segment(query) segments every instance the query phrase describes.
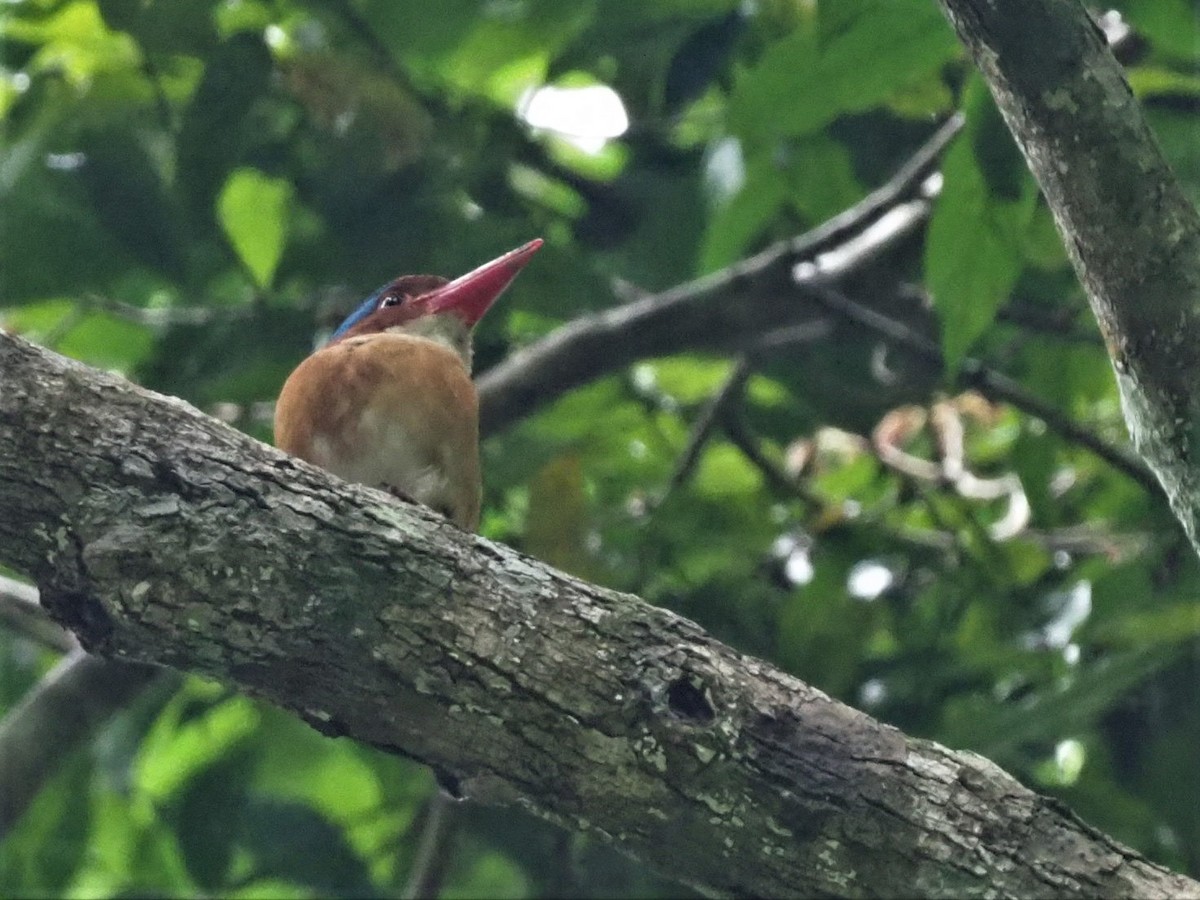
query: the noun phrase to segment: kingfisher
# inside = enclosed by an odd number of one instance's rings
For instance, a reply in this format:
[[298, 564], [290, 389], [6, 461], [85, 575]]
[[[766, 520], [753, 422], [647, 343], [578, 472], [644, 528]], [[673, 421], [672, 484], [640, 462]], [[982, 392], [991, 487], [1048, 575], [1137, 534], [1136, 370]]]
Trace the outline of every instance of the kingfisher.
[[537, 238], [453, 280], [431, 275], [401, 275], [374, 292], [347, 317], [324, 344], [301, 363], [286, 380], [277, 403], [274, 424], [277, 447], [345, 479], [382, 488], [399, 497], [430, 506], [464, 529], [474, 531], [478, 527], [481, 499], [477, 394], [471, 379], [473, 328], [544, 242]]

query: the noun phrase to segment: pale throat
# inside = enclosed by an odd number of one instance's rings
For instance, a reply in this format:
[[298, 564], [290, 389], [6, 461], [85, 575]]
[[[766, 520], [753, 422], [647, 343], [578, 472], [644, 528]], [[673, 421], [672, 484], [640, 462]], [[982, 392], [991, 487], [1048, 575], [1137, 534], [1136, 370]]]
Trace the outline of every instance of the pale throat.
[[387, 332], [423, 338], [446, 347], [458, 355], [468, 373], [472, 371], [472, 350], [471, 329], [462, 319], [452, 313], [446, 313], [438, 315], [424, 315], [400, 325], [386, 329]]

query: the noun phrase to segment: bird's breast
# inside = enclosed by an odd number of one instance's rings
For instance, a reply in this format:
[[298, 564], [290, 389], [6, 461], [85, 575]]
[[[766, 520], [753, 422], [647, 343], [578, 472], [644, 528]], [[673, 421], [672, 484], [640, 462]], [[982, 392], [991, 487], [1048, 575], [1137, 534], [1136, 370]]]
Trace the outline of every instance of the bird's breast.
[[276, 443], [280, 448], [354, 482], [387, 487], [452, 514], [456, 520], [471, 516], [457, 511], [474, 496], [477, 516], [478, 494], [478, 417], [476, 392], [458, 354], [435, 342], [408, 335], [381, 333], [342, 340], [311, 355], [289, 376], [276, 407]]

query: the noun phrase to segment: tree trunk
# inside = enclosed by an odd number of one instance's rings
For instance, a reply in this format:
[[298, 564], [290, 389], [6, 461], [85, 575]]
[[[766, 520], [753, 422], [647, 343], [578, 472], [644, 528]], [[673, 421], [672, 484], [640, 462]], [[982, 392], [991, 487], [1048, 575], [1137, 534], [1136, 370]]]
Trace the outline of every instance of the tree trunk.
[[1200, 468], [1192, 457], [1200, 443], [1200, 274], [1200, 216], [1184, 194], [1162, 154], [1100, 29], [1077, 0], [938, 0], [979, 67], [1045, 195], [1106, 341], [1122, 396], [1125, 416], [1135, 446], [1160, 478], [1173, 510], [1196, 548], [1200, 550]]

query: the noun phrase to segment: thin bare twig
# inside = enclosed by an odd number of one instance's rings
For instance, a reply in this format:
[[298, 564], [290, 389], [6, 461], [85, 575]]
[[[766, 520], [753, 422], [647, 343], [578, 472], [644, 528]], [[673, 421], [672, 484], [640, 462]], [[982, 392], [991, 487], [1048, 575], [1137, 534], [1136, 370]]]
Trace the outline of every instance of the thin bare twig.
[[652, 510], [661, 507], [667, 500], [689, 477], [719, 422], [726, 417], [742, 398], [744, 386], [761, 360], [772, 353], [823, 337], [829, 333], [829, 322], [817, 321], [777, 329], [756, 340], [753, 345], [737, 357], [733, 369], [725, 382], [706, 403], [695, 423], [687, 445], [679, 457], [668, 483], [651, 505]]
[[737, 360], [732, 371], [724, 383], [707, 403], [695, 423], [687, 445], [679, 457], [669, 480], [658, 496], [651, 504], [652, 509], [657, 509], [666, 503], [669, 498], [690, 476], [717, 424], [728, 409], [740, 400], [745, 385], [753, 371], [748, 354], [743, 354]]
[[1104, 349], [1103, 339], [1094, 328], [1086, 328], [1075, 323], [1076, 310], [1067, 308], [1059, 309], [1048, 314], [1031, 303], [1012, 303], [1001, 307], [997, 313], [997, 321], [1009, 323], [1025, 331], [1047, 336], [1066, 343], [1084, 344]]
[[142, 307], [102, 295], [93, 293], [86, 296], [79, 305], [84, 313], [95, 310], [109, 313], [125, 320], [153, 328], [172, 326], [203, 326], [215, 321], [230, 321], [248, 317], [253, 311], [253, 305], [212, 307], [194, 306]]
[[440, 788], [435, 788], [427, 803], [417, 850], [409, 875], [401, 895], [404, 900], [427, 900], [438, 896], [444, 876], [452, 855], [454, 839], [458, 829], [459, 814], [456, 809], [457, 801], [452, 799]]
[[[728, 416], [722, 423], [725, 436], [760, 472], [772, 488], [778, 493], [797, 497], [809, 505], [819, 508], [829, 507], [829, 502], [814, 492], [804, 480], [791, 475], [763, 449], [761, 441], [739, 416]], [[953, 549], [955, 540], [952, 534], [934, 531], [893, 528], [874, 518], [860, 517], [855, 522], [856, 526], [876, 530], [889, 539], [918, 551], [934, 551], [943, 552]]]

